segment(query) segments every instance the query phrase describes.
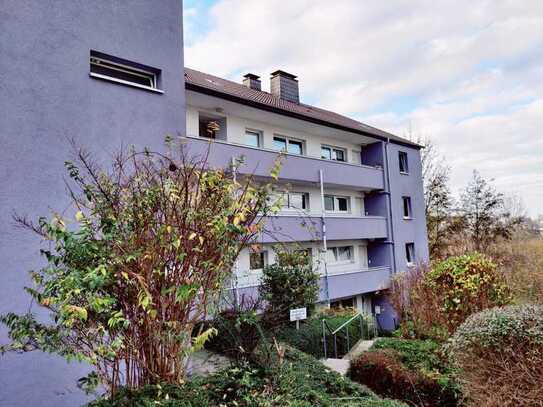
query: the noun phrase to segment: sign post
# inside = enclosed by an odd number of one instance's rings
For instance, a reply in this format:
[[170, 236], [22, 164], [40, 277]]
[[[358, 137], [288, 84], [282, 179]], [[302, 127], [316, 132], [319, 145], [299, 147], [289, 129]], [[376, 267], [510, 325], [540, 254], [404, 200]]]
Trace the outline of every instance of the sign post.
[[299, 330], [299, 321], [307, 319], [307, 309], [308, 308], [304, 307], [303, 308], [291, 309], [290, 312], [290, 321], [296, 321], [296, 329]]

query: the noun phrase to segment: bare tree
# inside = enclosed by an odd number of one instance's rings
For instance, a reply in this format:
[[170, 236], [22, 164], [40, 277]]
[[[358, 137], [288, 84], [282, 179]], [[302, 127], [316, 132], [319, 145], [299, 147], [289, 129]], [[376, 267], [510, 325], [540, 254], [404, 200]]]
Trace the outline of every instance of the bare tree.
[[509, 238], [511, 232], [510, 228], [511, 224], [509, 220], [510, 216], [505, 212], [505, 206], [504, 195], [496, 190], [494, 186], [491, 184], [492, 180], [486, 180], [480, 175], [478, 171], [474, 170], [472, 178], [464, 190], [461, 195], [461, 205], [468, 234], [476, 250], [480, 251], [485, 249], [489, 243], [493, 242], [498, 237], [502, 237]]

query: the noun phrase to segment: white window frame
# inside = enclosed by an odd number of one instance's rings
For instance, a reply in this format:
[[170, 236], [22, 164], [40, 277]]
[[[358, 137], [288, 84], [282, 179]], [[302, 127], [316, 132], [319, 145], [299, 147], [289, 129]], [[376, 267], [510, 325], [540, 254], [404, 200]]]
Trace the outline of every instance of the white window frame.
[[[305, 155], [306, 149], [305, 145], [305, 141], [280, 134], [274, 134], [273, 136], [272, 143], [274, 143], [276, 138], [284, 139], [286, 143], [286, 150], [277, 150], [274, 145], [273, 148], [274, 149], [278, 151], [283, 151], [288, 154], [297, 155]], [[298, 154], [290, 152], [288, 150], [289, 145], [291, 142], [300, 143], [301, 145], [301, 154]]]
[[[260, 130], [253, 129], [249, 128], [246, 128], [245, 131], [243, 144], [249, 147], [258, 148], [262, 148], [263, 144], [263, 132]], [[248, 132], [254, 135], [257, 135], [258, 139], [258, 142], [256, 147], [252, 145], [246, 143], [245, 135], [246, 137]]]
[[[340, 162], [348, 162], [348, 153], [347, 149], [340, 147], [325, 144], [321, 144], [321, 159]], [[329, 149], [330, 151], [330, 157], [332, 158], [328, 158], [322, 157], [322, 149]], [[341, 151], [343, 154], [344, 160], [337, 160], [337, 155], [335, 159], [334, 157], [337, 151]]]
[[[408, 175], [409, 173], [409, 161], [407, 152], [403, 151], [399, 151], [398, 153], [399, 165], [399, 170], [401, 174]], [[402, 156], [406, 157], [405, 158], [405, 167], [402, 171]]]
[[[407, 196], [402, 196], [402, 209], [403, 219], [405, 220], [409, 220], [413, 219], [412, 212], [412, 202], [411, 197]], [[406, 207], [407, 209], [407, 216], [406, 213]]]
[[[333, 202], [334, 208], [331, 210], [324, 208], [327, 213], [339, 213], [346, 214], [351, 213], [351, 209], [352, 205], [351, 201], [351, 197], [347, 196], [341, 196], [335, 195], [325, 194], [325, 198], [324, 202], [326, 202], [326, 197], [330, 197], [333, 198]], [[339, 206], [338, 201], [340, 199], [346, 199], [347, 203], [347, 210], [345, 211], [339, 210]]]
[[[308, 211], [310, 208], [310, 194], [306, 192], [292, 191], [290, 192], [285, 192], [283, 195], [282, 200], [283, 198], [283, 203], [282, 210], [287, 211]], [[295, 194], [296, 195], [301, 195], [305, 197], [305, 203], [306, 208], [300, 208], [292, 207], [290, 202], [291, 200], [290, 196]]]
[[153, 91], [160, 93], [164, 92], [158, 88], [158, 82], [157, 73], [152, 71], [139, 68], [125, 64], [119, 63], [107, 58], [91, 55], [90, 58], [90, 66], [104, 66], [100, 64], [107, 64], [108, 68], [114, 71], [122, 72], [141, 77], [150, 79], [150, 85], [148, 86], [122, 79], [116, 78], [116, 77], [90, 71], [89, 74], [92, 77], [106, 80], [130, 86]]
[[[340, 246], [328, 247], [325, 255], [327, 258], [328, 264], [330, 265], [351, 264], [355, 262], [354, 245], [346, 245], [344, 246]], [[350, 254], [350, 258], [347, 260], [340, 260], [339, 255], [340, 249], [347, 249], [348, 247]], [[332, 252], [333, 260], [330, 260], [328, 256], [329, 256], [328, 252]]]
[[[252, 272], [257, 272], [262, 271], [264, 267], [268, 266], [268, 251], [266, 250], [259, 250], [257, 251], [250, 251], [249, 254], [249, 271]], [[254, 254], [258, 254], [262, 255], [263, 264], [263, 268], [254, 268], [256, 269], [251, 268], [251, 255], [253, 255]]]
[[[415, 253], [415, 246], [414, 242], [407, 242], [405, 244], [406, 258], [406, 262], [408, 266], [413, 266], [415, 263], [415, 258], [416, 254]], [[410, 249], [412, 249], [412, 252], [410, 252]]]

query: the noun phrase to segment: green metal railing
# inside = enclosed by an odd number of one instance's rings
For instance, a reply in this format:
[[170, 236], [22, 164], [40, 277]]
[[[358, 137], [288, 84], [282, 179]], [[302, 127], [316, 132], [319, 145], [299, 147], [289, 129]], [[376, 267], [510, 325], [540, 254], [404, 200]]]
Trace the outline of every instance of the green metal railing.
[[[349, 353], [352, 347], [357, 341], [362, 339], [367, 340], [371, 339], [377, 336], [377, 322], [375, 316], [367, 314], [358, 313], [335, 329], [331, 328], [325, 319], [322, 320], [323, 342], [324, 358], [328, 358], [328, 348], [330, 346], [335, 358], [341, 357]], [[360, 336], [353, 335], [353, 330], [358, 331]], [[332, 340], [330, 345], [328, 340]], [[357, 324], [356, 328], [353, 327]]]

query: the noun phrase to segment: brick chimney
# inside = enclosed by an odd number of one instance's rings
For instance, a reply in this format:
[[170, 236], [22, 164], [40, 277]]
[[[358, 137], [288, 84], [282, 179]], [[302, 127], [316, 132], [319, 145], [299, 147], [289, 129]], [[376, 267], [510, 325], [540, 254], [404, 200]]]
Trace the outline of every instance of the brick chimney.
[[299, 103], [299, 89], [297, 77], [293, 75], [281, 70], [277, 70], [271, 74], [270, 86], [271, 94], [275, 95], [281, 99], [296, 103]]
[[256, 75], [251, 73], [247, 73], [247, 74], [243, 76], [243, 85], [244, 85], [249, 88], [256, 90], [261, 91], [261, 84], [260, 77]]

